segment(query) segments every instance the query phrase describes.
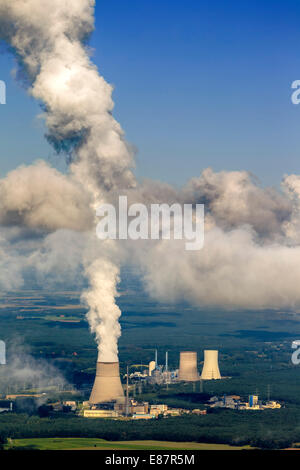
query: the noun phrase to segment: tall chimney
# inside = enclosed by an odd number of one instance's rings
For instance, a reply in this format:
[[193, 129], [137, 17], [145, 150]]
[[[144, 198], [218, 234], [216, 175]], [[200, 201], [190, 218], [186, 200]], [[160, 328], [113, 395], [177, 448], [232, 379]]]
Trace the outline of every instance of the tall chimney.
[[119, 369], [119, 362], [97, 362], [96, 375], [92, 391], [90, 397], [89, 402], [92, 404], [107, 402], [115, 400], [124, 399], [124, 393], [121, 382], [120, 378]]
[[219, 370], [218, 361], [218, 351], [216, 350], [205, 350], [204, 353], [204, 363], [202, 372], [201, 377], [202, 380], [206, 380], [221, 379], [221, 375]]
[[183, 351], [185, 352], [180, 352], [180, 359], [179, 376], [179, 380], [182, 381], [197, 381], [199, 380], [199, 376], [197, 368], [197, 352], [187, 351]]

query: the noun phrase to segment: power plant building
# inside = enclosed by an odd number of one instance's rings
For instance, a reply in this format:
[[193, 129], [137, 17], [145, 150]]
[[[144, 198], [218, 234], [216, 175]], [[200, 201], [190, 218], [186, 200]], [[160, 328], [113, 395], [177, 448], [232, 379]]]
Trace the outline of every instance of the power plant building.
[[156, 368], [156, 363], [155, 361], [151, 361], [149, 364], [148, 369], [148, 373], [151, 378], [153, 372]]
[[212, 380], [221, 379], [221, 375], [219, 370], [218, 359], [218, 351], [216, 350], [205, 350], [204, 353], [204, 363], [202, 372], [201, 377], [202, 380]]
[[84, 417], [89, 418], [117, 418], [119, 415], [116, 411], [112, 410], [92, 409], [87, 409], [89, 410], [84, 410], [83, 415]]

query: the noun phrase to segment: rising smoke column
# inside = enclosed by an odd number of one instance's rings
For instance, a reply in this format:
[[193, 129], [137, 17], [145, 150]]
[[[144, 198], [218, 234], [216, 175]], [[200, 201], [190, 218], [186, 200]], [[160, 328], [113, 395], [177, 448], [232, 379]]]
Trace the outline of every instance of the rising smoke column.
[[[246, 172], [225, 172], [215, 173], [209, 168], [180, 191], [160, 183], [147, 182], [137, 188], [131, 170], [133, 159], [119, 124], [112, 117], [113, 104], [111, 96], [112, 89], [99, 74], [90, 60], [85, 42], [93, 27], [94, 0], [0, 0], [0, 34], [13, 48], [26, 75], [29, 93], [43, 103], [44, 115], [48, 129], [47, 137], [57, 151], [68, 153], [71, 173], [66, 177], [42, 165], [16, 170], [0, 181], [0, 224], [8, 225], [9, 239], [16, 239], [14, 232], [20, 230], [20, 240], [24, 230], [53, 231], [35, 255], [18, 258], [20, 265], [28, 261], [48, 277], [51, 270], [55, 272], [57, 258], [62, 258], [61, 251], [57, 257], [57, 241], [63, 237], [62, 229], [84, 232], [86, 225], [87, 251], [85, 258], [85, 270], [90, 282], [90, 289], [82, 296], [89, 306], [88, 319], [100, 345], [101, 360], [115, 360], [120, 329], [118, 322], [120, 311], [115, 302], [119, 272], [119, 244], [109, 241], [102, 244], [88, 232], [93, 230], [93, 216], [95, 207], [108, 199], [114, 201], [119, 193], [128, 194], [129, 202], [156, 203], [205, 203], [206, 215], [205, 246], [200, 252], [190, 253], [185, 251], [180, 241], [160, 241], [128, 244], [128, 258], [143, 268], [147, 291], [158, 300], [178, 302], [184, 300], [200, 306], [215, 306], [232, 309], [247, 308], [300, 308], [299, 282], [300, 278], [300, 175], [289, 175], [283, 181], [283, 192], [260, 188]], [[21, 286], [23, 280], [16, 265], [14, 245], [0, 239], [1, 268], [0, 278], [6, 289]], [[33, 177], [43, 184], [31, 187]], [[49, 201], [52, 188], [55, 195]]]
[[[120, 126], [113, 117], [112, 87], [99, 74], [95, 66], [91, 61], [85, 43], [94, 27], [94, 0], [0, 0], [0, 35], [14, 50], [20, 65], [28, 80], [28, 92], [43, 104], [45, 121], [47, 126], [47, 138], [58, 152], [67, 152], [70, 160], [70, 170], [74, 178], [78, 180], [91, 195], [91, 207], [95, 209], [100, 204], [106, 201], [107, 193], [131, 188], [136, 184], [131, 169], [133, 165], [133, 158]], [[86, 273], [90, 282], [90, 289], [83, 295], [89, 306], [88, 319], [98, 341], [102, 361], [116, 361], [117, 347], [117, 340], [120, 334], [118, 319], [120, 312], [115, 302], [116, 288], [120, 269], [113, 260], [111, 244], [105, 246], [106, 252], [98, 259], [86, 265]]]
[[[109, 362], [115, 362], [118, 355], [117, 341], [121, 334], [121, 329], [118, 320], [121, 314], [120, 308], [116, 305], [115, 299], [118, 295], [116, 287], [119, 281], [119, 268], [112, 262], [108, 259], [99, 258], [90, 264], [86, 270], [90, 280], [90, 289], [83, 294], [83, 298], [90, 307], [87, 317], [90, 325], [91, 331], [96, 334], [96, 338], [98, 343], [99, 355], [99, 359]], [[104, 313], [109, 311], [109, 315]]]

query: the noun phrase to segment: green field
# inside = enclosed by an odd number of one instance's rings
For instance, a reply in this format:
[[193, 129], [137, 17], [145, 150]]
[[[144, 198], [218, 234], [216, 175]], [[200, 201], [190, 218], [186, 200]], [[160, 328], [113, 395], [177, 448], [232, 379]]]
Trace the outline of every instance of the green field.
[[35, 438], [31, 439], [18, 439], [12, 440], [6, 445], [5, 449], [24, 448], [29, 448], [39, 450], [237, 450], [250, 449], [250, 446], [239, 447], [235, 447], [227, 445], [217, 444], [210, 444], [186, 442], [175, 442], [147, 440], [145, 441], [123, 441], [111, 442], [100, 439], [84, 438]]

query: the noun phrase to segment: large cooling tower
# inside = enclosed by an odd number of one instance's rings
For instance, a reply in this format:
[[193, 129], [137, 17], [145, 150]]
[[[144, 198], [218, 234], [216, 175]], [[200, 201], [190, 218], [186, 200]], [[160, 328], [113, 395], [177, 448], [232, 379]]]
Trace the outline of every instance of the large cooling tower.
[[197, 368], [197, 352], [186, 351], [184, 352], [180, 352], [180, 358], [179, 375], [178, 377], [180, 381], [195, 381], [199, 380], [199, 376]]
[[124, 392], [121, 384], [119, 370], [119, 362], [97, 362], [97, 367], [95, 380], [89, 401], [92, 404], [107, 402], [114, 400], [118, 400], [124, 397]]
[[205, 350], [204, 353], [204, 363], [201, 378], [203, 380], [221, 379], [221, 377], [218, 364], [218, 351], [216, 350]]

